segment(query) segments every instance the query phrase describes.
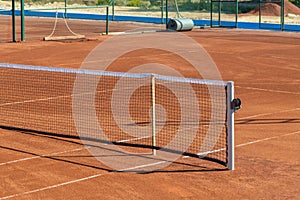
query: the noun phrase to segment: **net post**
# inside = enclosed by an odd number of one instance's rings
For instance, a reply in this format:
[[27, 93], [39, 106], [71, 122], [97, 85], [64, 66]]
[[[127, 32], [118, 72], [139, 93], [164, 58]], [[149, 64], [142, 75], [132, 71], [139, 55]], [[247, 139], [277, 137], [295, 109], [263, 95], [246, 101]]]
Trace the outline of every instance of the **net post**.
[[229, 170], [234, 170], [234, 110], [232, 107], [232, 102], [234, 98], [234, 83], [232, 82], [228, 82], [227, 85], [227, 164]]
[[156, 118], [155, 113], [156, 115], [155, 104], [155, 76], [153, 73], [151, 76], [151, 117], [152, 135], [152, 154], [155, 155], [156, 155]]

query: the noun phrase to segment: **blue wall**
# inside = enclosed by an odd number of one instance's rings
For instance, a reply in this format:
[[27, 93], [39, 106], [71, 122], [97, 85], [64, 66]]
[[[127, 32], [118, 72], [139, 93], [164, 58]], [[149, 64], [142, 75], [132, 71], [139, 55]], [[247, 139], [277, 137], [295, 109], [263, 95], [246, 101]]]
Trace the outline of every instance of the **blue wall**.
[[[260, 29], [267, 30], [280, 30], [280, 25], [276, 24], [262, 23], [260, 28], [259, 23], [251, 22], [238, 22], [238, 28], [245, 29], [251, 29], [256, 30]], [[121, 16], [117, 15], [113, 17], [115, 21], [133, 21], [138, 22], [151, 23], [160, 24], [162, 20], [160, 19], [162, 18], [153, 17], [131, 16]], [[80, 19], [101, 20], [106, 20], [106, 15], [92, 14], [68, 13], [67, 16], [72, 19]], [[48, 17], [55, 17], [56, 13], [54, 12], [43, 12], [25, 10], [25, 16]], [[284, 29], [288, 31], [293, 31], [297, 32], [300, 31], [300, 25], [292, 25], [288, 24], [284, 26]], [[196, 26], [209, 26], [210, 24], [210, 20], [194, 20], [195, 27]], [[231, 27], [236, 26], [234, 22], [221, 21], [221, 25], [225, 27]], [[0, 14], [7, 15], [11, 15], [11, 11], [4, 10], [0, 10]], [[16, 15], [18, 16], [20, 15], [20, 11], [16, 9]], [[59, 13], [59, 17], [63, 17], [63, 13]], [[109, 17], [110, 21], [112, 19], [111, 14]], [[217, 22], [213, 21], [213, 25]]]

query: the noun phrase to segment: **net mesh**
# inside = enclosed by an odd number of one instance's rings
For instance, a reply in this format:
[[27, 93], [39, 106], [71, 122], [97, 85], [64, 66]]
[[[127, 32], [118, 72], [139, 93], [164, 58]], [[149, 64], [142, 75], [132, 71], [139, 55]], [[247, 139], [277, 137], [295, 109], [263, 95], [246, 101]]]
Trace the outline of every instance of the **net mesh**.
[[[1, 95], [0, 102], [0, 126], [7, 129], [66, 137], [97, 139], [106, 140], [120, 146], [130, 152], [137, 153], [152, 153], [152, 148], [189, 156], [199, 156], [226, 165], [227, 160], [226, 125], [226, 82], [216, 81], [207, 81], [147, 74], [131, 74], [97, 71], [40, 67], [6, 64], [0, 64]], [[153, 124], [151, 112], [152, 105], [153, 85], [155, 86], [155, 111], [156, 144], [153, 148], [153, 138], [152, 132]], [[90, 83], [76, 84], [76, 80], [80, 76], [86, 80], [93, 80], [97, 83], [95, 87], [91, 87]], [[100, 127], [106, 137], [99, 137], [95, 127]], [[78, 135], [79, 130], [84, 130], [86, 134]], [[78, 103], [73, 103], [76, 98], [82, 100]], [[151, 81], [153, 76], [155, 77], [155, 84]], [[74, 91], [74, 87], [80, 88]], [[90, 110], [85, 106], [90, 106]], [[78, 119], [76, 123], [74, 117]]]

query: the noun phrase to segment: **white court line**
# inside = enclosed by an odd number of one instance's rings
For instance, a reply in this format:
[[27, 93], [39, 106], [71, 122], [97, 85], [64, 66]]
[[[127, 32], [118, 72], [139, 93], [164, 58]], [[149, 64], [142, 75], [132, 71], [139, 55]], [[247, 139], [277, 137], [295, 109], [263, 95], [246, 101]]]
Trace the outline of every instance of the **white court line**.
[[90, 176], [74, 180], [58, 184], [37, 189], [21, 193], [19, 193], [3, 197], [0, 197], [0, 200], [2, 200], [12, 198], [18, 197], [18, 196], [30, 194], [42, 191], [51, 189], [56, 188], [58, 187], [67, 185], [79, 182], [91, 179], [96, 178], [105, 174], [96, 174], [91, 176]]
[[270, 140], [275, 139], [282, 137], [288, 136], [300, 133], [300, 131], [295, 131], [297, 132], [288, 133], [280, 135], [270, 137], [262, 139], [256, 140], [249, 142], [236, 145], [235, 146], [235, 147], [239, 147], [246, 146], [248, 145], [257, 143]]
[[[256, 140], [249, 142], [244, 143], [236, 145], [235, 144], [235, 148], [257, 143], [270, 140], [275, 139], [282, 137], [283, 137], [296, 134], [299, 133], [300, 133], [300, 131], [295, 131], [297, 132], [288, 133], [280, 135], [270, 137], [262, 139]], [[217, 152], [224, 151], [227, 149], [225, 148], [221, 148], [223, 149], [212, 150], [212, 151], [203, 152], [196, 154], [199, 156]], [[190, 156], [185, 156], [182, 158], [187, 158]]]
[[[200, 157], [202, 156], [206, 156], [207, 154], [214, 153], [222, 151], [225, 151], [227, 149], [225, 148], [221, 148], [223, 149], [218, 149], [210, 151], [208, 151], [195, 154]], [[183, 156], [183, 158], [188, 158], [191, 156]]]
[[[23, 195], [31, 194], [51, 189], [56, 188], [67, 185], [80, 182], [83, 181], [95, 178], [105, 175], [105, 174], [97, 174], [93, 175], [86, 177], [70, 181], [45, 187], [29, 191], [21, 193], [19, 193], [3, 197], [0, 197], [0, 200], [8, 199], [10, 198], [14, 198]], [[120, 172], [127, 171], [135, 169], [143, 168], [148, 166], [152, 166], [168, 162], [170, 161], [161, 161], [159, 162], [143, 165], [137, 166], [135, 167], [127, 168], [116, 171], [115, 172]], [[114, 172], [113, 172], [106, 174], [106, 175], [113, 174]]]
[[249, 119], [252, 118], [264, 116], [276, 114], [288, 112], [296, 111], [300, 110], [300, 108], [293, 108], [295, 109], [284, 110], [276, 111], [278, 112], [263, 113], [250, 116], [239, 118], [237, 120]]
[[39, 99], [27, 100], [15, 102], [11, 102], [0, 104], [0, 107], [4, 106], [13, 105], [26, 103], [30, 103], [34, 102], [43, 101], [52, 100], [56, 99], [63, 98], [71, 97], [73, 95], [67, 95], [63, 96], [59, 96], [44, 98]]
[[[63, 98], [69, 98], [75, 96], [79, 96], [89, 94], [100, 93], [104, 92], [103, 93], [111, 91], [116, 91], [120, 90], [118, 89], [113, 88], [115, 89], [105, 90], [104, 90], [93, 92], [80, 93], [76, 94], [66, 95], [50, 97], [45, 98], [35, 99], [21, 101], [11, 102], [0, 104], [0, 107], [12, 105], [14, 105], [26, 103], [32, 103], [41, 101], [45, 101], [58, 99]], [[131, 87], [125, 87], [121, 89], [125, 90], [128, 89], [128, 90], [133, 88]]]
[[134, 138], [123, 140], [116, 141], [115, 143], [125, 143], [126, 142], [139, 140], [152, 137], [153, 136], [143, 136], [145, 137]]
[[252, 87], [234, 86], [237, 88], [241, 88], [246, 89], [256, 90], [270, 92], [284, 93], [287, 94], [298, 94], [299, 96], [300, 92], [292, 92], [288, 91], [276, 90], [267, 89]]
[[[57, 96], [45, 98], [36, 99], [20, 101], [15, 102], [11, 102], [0, 104], [0, 107], [4, 106], [20, 104], [27, 103], [32, 103], [42, 101], [53, 100], [63, 98], [71, 98], [69, 97], [84, 95], [89, 94], [93, 94], [93, 92], [88, 92], [84, 93], [76, 94], [67, 95]], [[97, 91], [97, 93], [104, 92], [106, 92], [106, 90], [101, 90], [103, 91]]]
[[153, 163], [137, 166], [128, 168], [117, 170], [115, 171], [118, 172], [123, 172], [137, 169], [147, 167], [156, 165], [168, 162], [171, 162], [169, 161], [161, 161]]
[[66, 153], [72, 152], [79, 151], [89, 148], [89, 147], [85, 148], [79, 148], [71, 150], [62, 151], [60, 152], [56, 152], [49, 154], [42, 155], [38, 156], [35, 156], [24, 158], [19, 159], [6, 162], [0, 163], [0, 166], [6, 165], [8, 164], [20, 162], [34, 159], [50, 156], [57, 155], [61, 154]]

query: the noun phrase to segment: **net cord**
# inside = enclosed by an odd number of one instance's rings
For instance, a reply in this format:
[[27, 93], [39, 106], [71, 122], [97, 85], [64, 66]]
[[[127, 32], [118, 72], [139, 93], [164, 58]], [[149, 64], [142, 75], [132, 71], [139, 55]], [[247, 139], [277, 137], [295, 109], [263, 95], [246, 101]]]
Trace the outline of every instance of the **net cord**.
[[207, 85], [218, 86], [222, 86], [226, 87], [227, 83], [226, 81], [216, 80], [208, 80], [195, 78], [191, 78], [172, 76], [161, 75], [157, 74], [141, 73], [130, 73], [118, 72], [114, 72], [99, 70], [83, 69], [61, 68], [49, 67], [39, 66], [35, 66], [16, 64], [4, 63], [0, 63], [0, 68], [10, 68], [27, 70], [44, 71], [56, 72], [61, 73], [82, 74], [88, 75], [103, 76], [110, 76], [134, 78], [143, 78], [151, 76], [155, 76], [155, 79], [159, 80], [175, 82], [190, 83]]

